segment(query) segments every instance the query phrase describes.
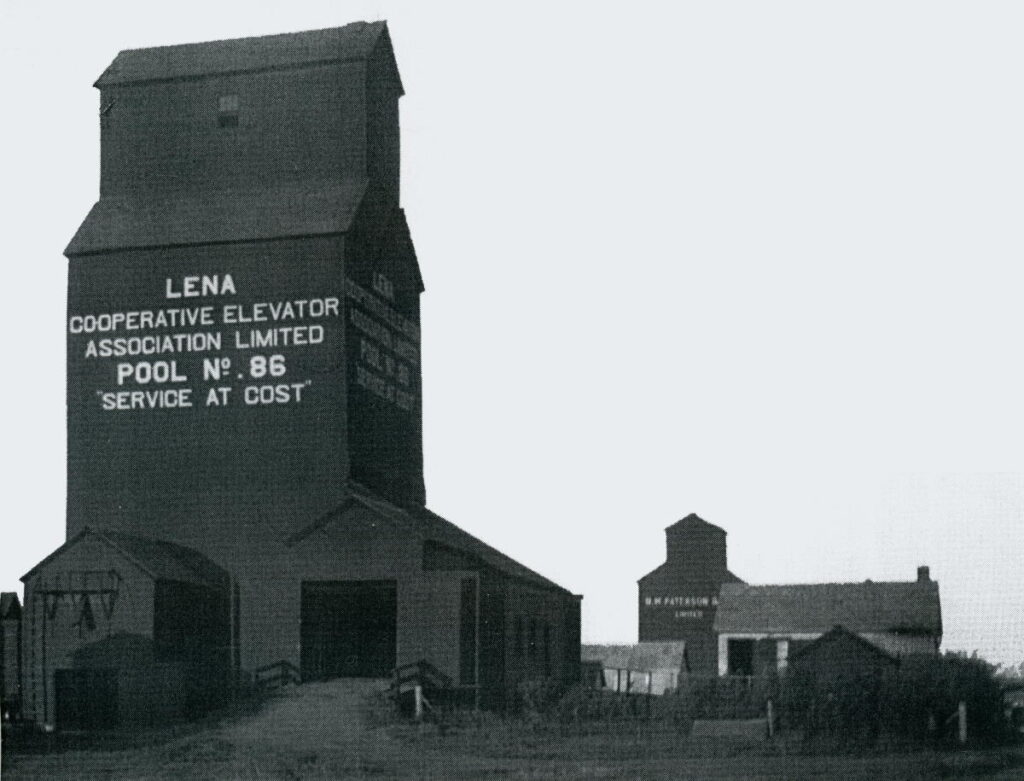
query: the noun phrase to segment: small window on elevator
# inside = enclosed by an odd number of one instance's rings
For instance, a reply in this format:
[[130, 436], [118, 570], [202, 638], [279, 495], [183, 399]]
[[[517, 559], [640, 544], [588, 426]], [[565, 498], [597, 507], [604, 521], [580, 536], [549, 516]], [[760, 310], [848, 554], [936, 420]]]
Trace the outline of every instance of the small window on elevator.
[[228, 127], [237, 127], [239, 118], [239, 98], [237, 94], [221, 95], [218, 101], [218, 125], [223, 128]]

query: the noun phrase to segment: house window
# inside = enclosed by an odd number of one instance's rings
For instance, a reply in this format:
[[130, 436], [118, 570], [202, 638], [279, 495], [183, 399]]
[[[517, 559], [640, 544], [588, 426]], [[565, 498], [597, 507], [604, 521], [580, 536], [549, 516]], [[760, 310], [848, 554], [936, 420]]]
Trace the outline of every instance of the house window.
[[218, 123], [219, 127], [237, 127], [239, 118], [239, 98], [237, 94], [223, 95], [219, 97], [218, 106]]

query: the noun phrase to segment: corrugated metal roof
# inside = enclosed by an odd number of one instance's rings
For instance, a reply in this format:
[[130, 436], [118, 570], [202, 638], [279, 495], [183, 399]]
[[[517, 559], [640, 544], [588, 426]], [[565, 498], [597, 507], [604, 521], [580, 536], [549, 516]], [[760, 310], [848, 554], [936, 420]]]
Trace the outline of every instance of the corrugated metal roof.
[[78, 534], [69, 540], [40, 562], [20, 579], [26, 581], [41, 568], [87, 537], [93, 537], [108, 545], [139, 567], [155, 580], [169, 580], [193, 583], [220, 590], [227, 588], [228, 576], [224, 570], [195, 550], [173, 543], [105, 530], [99, 530], [86, 527]]
[[199, 77], [206, 75], [299, 66], [325, 62], [367, 59], [382, 34], [386, 32], [386, 21], [372, 22], [355, 22], [342, 27], [276, 35], [127, 50], [121, 51], [96, 82], [97, 87], [126, 83]]
[[856, 633], [875, 632], [941, 635], [942, 629], [938, 584], [931, 580], [925, 581], [751, 586], [743, 584], [722, 584], [714, 627], [717, 632], [767, 632], [771, 633], [826, 632], [839, 624]]
[[103, 198], [95, 204], [65, 251], [66, 255], [73, 256], [113, 250], [344, 233], [349, 229], [365, 193], [367, 184], [365, 178], [347, 180], [334, 186], [311, 187], [307, 186], [282, 187], [240, 192], [211, 192], [200, 195], [138, 200]]
[[2, 592], [0, 595], [0, 619], [5, 619], [9, 617], [14, 618], [20, 616], [20, 602], [16, 592]]
[[660, 670], [685, 671], [685, 651], [686, 643], [682, 641], [646, 641], [630, 645], [581, 645], [581, 659], [585, 662], [599, 662], [606, 669], [626, 669], [641, 672]]

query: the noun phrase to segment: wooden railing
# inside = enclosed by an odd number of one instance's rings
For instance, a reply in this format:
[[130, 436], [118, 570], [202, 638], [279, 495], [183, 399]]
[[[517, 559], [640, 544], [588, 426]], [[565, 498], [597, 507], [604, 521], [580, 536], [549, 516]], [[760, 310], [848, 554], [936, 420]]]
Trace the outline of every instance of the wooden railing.
[[404, 692], [411, 691], [414, 686], [419, 685], [426, 690], [439, 690], [450, 689], [452, 685], [452, 679], [428, 661], [424, 659], [395, 668], [392, 675], [392, 683], [391, 690], [397, 694]]
[[253, 673], [253, 681], [258, 689], [265, 689], [276, 688], [290, 684], [301, 684], [301, 677], [299, 669], [288, 660], [281, 660], [257, 669]]
[[408, 708], [408, 699], [402, 695], [412, 694], [413, 713], [418, 721], [423, 719], [427, 711], [435, 711], [436, 705], [443, 701], [452, 690], [452, 679], [425, 659], [395, 668], [392, 674], [392, 682], [389, 692], [398, 707], [402, 708], [402, 700], [405, 699]]

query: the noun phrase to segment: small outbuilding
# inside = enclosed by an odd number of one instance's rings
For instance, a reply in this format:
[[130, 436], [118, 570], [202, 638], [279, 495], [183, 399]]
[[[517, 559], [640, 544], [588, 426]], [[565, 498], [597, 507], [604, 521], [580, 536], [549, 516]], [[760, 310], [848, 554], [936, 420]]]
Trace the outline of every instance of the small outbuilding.
[[868, 737], [876, 735], [881, 723], [883, 694], [887, 677], [895, 674], [901, 664], [897, 657], [841, 626], [836, 627], [796, 651], [789, 660], [784, 689], [791, 717], [809, 731]]
[[685, 641], [674, 642], [642, 642], [632, 645], [586, 645], [582, 647], [582, 657], [584, 669], [592, 672], [588, 680], [593, 687], [621, 693], [665, 694], [675, 691], [682, 677], [689, 673]]
[[70, 728], [92, 728], [159, 720], [201, 711], [217, 703], [227, 690], [231, 639], [228, 574], [196, 551], [168, 542], [87, 527], [24, 575], [25, 593], [23, 660], [27, 699], [23, 706], [38, 722]]
[[804, 677], [825, 682], [846, 676], [868, 677], [875, 678], [899, 667], [899, 659], [843, 627], [839, 625], [797, 651], [789, 658], [789, 674], [791, 678]]

